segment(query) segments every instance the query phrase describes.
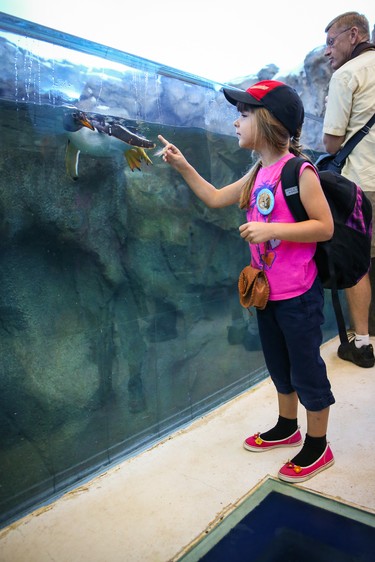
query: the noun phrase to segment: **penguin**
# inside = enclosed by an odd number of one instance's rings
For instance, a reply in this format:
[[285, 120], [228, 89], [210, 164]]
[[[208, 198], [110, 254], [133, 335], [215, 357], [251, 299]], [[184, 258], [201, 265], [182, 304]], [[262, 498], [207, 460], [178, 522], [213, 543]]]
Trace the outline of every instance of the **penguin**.
[[156, 144], [124, 126], [121, 118], [94, 113], [86, 113], [76, 108], [73, 108], [63, 114], [63, 126], [68, 137], [65, 160], [67, 174], [74, 180], [78, 179], [79, 156], [81, 152], [96, 157], [108, 157], [119, 151], [123, 153], [131, 170], [141, 170], [142, 161], [148, 165], [153, 163], [144, 150], [155, 148]]

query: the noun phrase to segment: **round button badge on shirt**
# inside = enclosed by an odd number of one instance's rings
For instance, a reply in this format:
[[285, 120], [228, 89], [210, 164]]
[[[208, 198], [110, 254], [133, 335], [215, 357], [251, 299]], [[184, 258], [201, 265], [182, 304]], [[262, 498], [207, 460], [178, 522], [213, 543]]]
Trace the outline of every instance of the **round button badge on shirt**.
[[274, 207], [275, 199], [273, 194], [271, 190], [267, 188], [263, 188], [265, 189], [261, 189], [257, 196], [256, 201], [256, 205], [259, 212], [263, 215], [267, 215], [271, 213]]

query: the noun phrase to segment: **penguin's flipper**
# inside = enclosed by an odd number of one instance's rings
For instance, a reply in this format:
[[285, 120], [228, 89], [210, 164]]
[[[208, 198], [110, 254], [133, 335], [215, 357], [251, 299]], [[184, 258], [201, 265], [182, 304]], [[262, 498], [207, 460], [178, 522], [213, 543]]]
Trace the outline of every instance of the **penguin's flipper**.
[[151, 160], [148, 156], [143, 148], [138, 147], [134, 147], [124, 152], [124, 155], [132, 172], [135, 169], [141, 171], [142, 160], [146, 162], [147, 165], [152, 164]]
[[75, 147], [70, 140], [68, 140], [66, 150], [65, 156], [65, 160], [66, 172], [70, 178], [74, 180], [74, 181], [78, 179], [78, 172], [79, 158], [80, 150]]

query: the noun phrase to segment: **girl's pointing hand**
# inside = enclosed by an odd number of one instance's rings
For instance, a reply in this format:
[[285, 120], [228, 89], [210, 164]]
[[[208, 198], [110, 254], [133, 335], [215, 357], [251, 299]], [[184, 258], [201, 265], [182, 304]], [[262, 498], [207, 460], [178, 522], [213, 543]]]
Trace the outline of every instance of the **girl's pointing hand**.
[[162, 136], [158, 134], [158, 139], [165, 145], [163, 149], [157, 154], [162, 156], [164, 161], [169, 164], [178, 171], [180, 172], [189, 164], [179, 149], [174, 145], [168, 141]]

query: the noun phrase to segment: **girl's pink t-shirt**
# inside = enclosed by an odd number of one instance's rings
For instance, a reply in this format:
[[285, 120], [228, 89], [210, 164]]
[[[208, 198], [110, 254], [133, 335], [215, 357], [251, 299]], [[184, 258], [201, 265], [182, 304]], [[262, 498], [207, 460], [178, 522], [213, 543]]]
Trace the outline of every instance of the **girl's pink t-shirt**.
[[[249, 244], [251, 255], [251, 263], [253, 267], [265, 270], [270, 286], [270, 300], [283, 300], [298, 296], [310, 289], [317, 275], [317, 268], [314, 258], [317, 243], [301, 243], [274, 239], [260, 244]], [[247, 221], [291, 223], [296, 222], [287, 206], [280, 181], [281, 172], [284, 164], [293, 156], [290, 152], [273, 165], [259, 169], [251, 195], [250, 204], [247, 214]], [[269, 195], [270, 190], [274, 198], [272, 211], [268, 214], [262, 214], [272, 207], [272, 199]], [[271, 206], [263, 206], [262, 199], [265, 195], [269, 205], [271, 199]], [[306, 163], [302, 166], [300, 174], [310, 164]]]

